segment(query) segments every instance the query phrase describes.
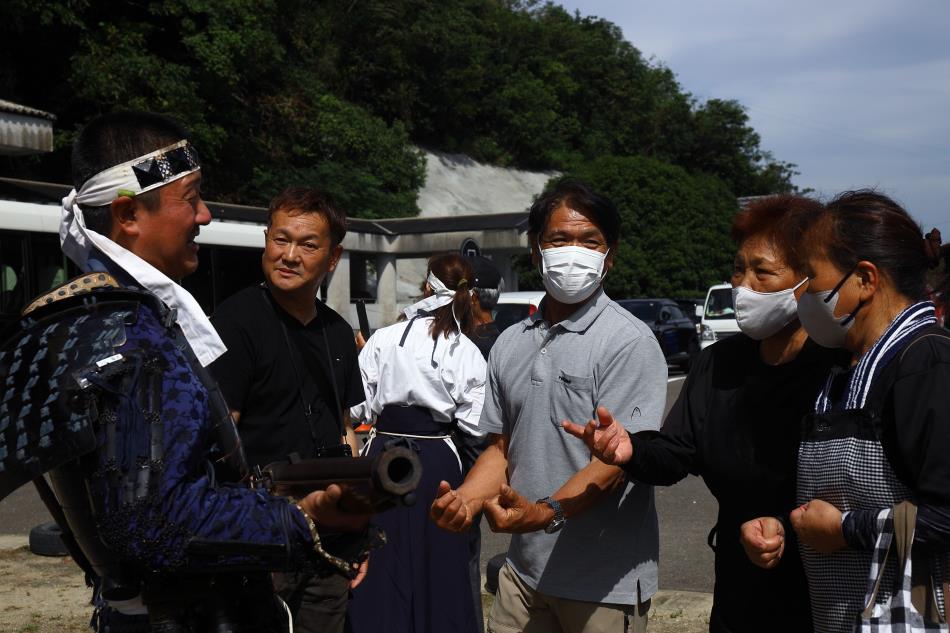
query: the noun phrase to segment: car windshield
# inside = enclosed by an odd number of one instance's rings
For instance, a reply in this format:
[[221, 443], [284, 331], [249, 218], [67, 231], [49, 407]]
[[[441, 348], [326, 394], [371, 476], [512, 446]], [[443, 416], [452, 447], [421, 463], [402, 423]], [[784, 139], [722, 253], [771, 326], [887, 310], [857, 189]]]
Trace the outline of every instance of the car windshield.
[[621, 305], [639, 319], [643, 321], [656, 321], [656, 317], [658, 308], [658, 304], [650, 301], [626, 301], [621, 303]]
[[705, 319], [735, 319], [735, 311], [733, 303], [732, 288], [721, 288], [710, 291], [706, 304], [705, 311]]

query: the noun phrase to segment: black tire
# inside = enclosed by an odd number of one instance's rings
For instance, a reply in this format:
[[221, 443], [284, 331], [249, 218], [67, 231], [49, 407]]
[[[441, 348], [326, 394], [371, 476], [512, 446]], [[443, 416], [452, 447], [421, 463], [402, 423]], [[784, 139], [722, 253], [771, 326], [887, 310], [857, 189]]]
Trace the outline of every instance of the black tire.
[[59, 526], [54, 521], [36, 526], [30, 531], [29, 538], [29, 548], [32, 553], [36, 555], [54, 557], [60, 557], [67, 556], [68, 552], [63, 543]]
[[505, 565], [506, 559], [506, 553], [501, 553], [492, 557], [486, 564], [486, 579], [485, 590], [494, 595], [497, 590], [498, 586], [498, 580], [500, 569]]

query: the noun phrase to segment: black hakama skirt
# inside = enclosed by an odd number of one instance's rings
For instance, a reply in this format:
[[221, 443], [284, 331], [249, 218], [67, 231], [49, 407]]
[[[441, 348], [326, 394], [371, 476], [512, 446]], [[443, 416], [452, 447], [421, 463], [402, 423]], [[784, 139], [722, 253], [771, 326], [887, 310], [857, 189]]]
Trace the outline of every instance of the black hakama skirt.
[[[453, 534], [438, 528], [428, 516], [441, 479], [446, 481], [455, 489], [463, 482], [458, 457], [445, 440], [408, 438], [417, 450], [423, 469], [414, 505], [388, 510], [375, 517], [374, 522], [384, 529], [387, 536], [387, 544], [370, 555], [368, 575], [353, 592], [347, 611], [347, 632], [354, 633], [474, 633], [482, 629], [476, 624], [468, 566], [467, 534]], [[376, 456], [389, 441], [406, 441], [388, 434], [401, 434], [430, 437], [447, 435], [451, 428], [433, 420], [428, 410], [418, 407], [386, 406], [376, 424], [377, 436], [372, 440], [367, 455]]]

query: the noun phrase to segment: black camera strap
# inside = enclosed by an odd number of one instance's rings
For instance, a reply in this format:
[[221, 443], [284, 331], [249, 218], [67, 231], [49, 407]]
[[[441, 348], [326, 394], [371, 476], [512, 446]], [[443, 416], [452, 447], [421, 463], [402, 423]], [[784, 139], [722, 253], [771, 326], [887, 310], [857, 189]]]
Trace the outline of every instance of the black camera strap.
[[[318, 390], [313, 380], [305, 380], [299, 366], [304, 364], [299, 348], [292, 344], [286, 324], [272, 302], [272, 297], [262, 295], [262, 299], [269, 307], [279, 323], [295, 376], [300, 401], [304, 418], [308, 425], [315, 450], [319, 448], [318, 441], [317, 423], [313, 410], [313, 405], [319, 398]], [[335, 410], [333, 414], [341, 438], [345, 436], [345, 432], [342, 415], [342, 406], [338, 390], [329, 338], [326, 332], [326, 325], [320, 315], [320, 308], [316, 305], [316, 318], [324, 341], [327, 364], [325, 369], [318, 360], [321, 369], [328, 371]], [[269, 290], [262, 284], [261, 289], [269, 295]], [[309, 396], [305, 393], [305, 389], [311, 392]]]

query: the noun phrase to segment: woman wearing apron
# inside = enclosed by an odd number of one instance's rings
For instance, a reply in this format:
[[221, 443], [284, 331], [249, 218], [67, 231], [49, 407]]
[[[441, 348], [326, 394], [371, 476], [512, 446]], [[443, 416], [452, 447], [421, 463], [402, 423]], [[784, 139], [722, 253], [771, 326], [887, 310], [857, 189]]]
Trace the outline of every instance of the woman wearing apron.
[[423, 300], [405, 309], [406, 320], [377, 331], [370, 337], [358, 358], [366, 396], [365, 415], [376, 420], [362, 454], [374, 456], [389, 442], [406, 443], [417, 450], [424, 469], [414, 505], [381, 513], [375, 521], [387, 532], [388, 545], [372, 553], [367, 578], [354, 592], [348, 608], [348, 630], [357, 633], [473, 633], [481, 628], [476, 622], [469, 579], [467, 536], [438, 529], [428, 518], [428, 511], [442, 479], [456, 489], [462, 482], [461, 465], [450, 436], [453, 429], [476, 436], [484, 397], [486, 364], [477, 347], [466, 335], [474, 329], [470, 285], [474, 273], [468, 263], [457, 254], [434, 256], [429, 262]]
[[[933, 304], [925, 299], [925, 273], [939, 263], [940, 239], [936, 231], [923, 238], [918, 226], [894, 200], [870, 191], [844, 193], [826, 206], [826, 212], [805, 234], [807, 291], [799, 300], [799, 319], [811, 338], [826, 347], [847, 349], [852, 355], [850, 367], [831, 372], [816, 400], [814, 413], [806, 417], [798, 458], [797, 503], [802, 504], [789, 515], [799, 539], [810, 590], [815, 631], [853, 631], [863, 608], [881, 512], [906, 499], [918, 505], [913, 565], [928, 564], [934, 576], [937, 606], [943, 611], [950, 547], [950, 342], [947, 331], [936, 325]], [[886, 574], [878, 600], [887, 600], [896, 576]]]

